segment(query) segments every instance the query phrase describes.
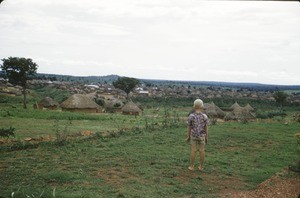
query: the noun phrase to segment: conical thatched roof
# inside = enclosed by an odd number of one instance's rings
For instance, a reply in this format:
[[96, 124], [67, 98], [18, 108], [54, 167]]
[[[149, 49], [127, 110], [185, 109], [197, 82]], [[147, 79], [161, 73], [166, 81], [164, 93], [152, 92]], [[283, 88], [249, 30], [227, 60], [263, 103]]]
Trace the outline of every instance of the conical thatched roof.
[[62, 102], [60, 106], [63, 108], [70, 109], [99, 109], [100, 107], [99, 105], [95, 103], [92, 99], [82, 94], [75, 94], [71, 96], [68, 99], [63, 102]]
[[251, 112], [255, 111], [254, 110], [254, 109], [249, 103], [243, 108]]
[[137, 102], [136, 104], [143, 112], [144, 108], [143, 105], [139, 102]]
[[212, 102], [210, 103], [204, 103], [204, 110], [206, 114], [210, 117], [213, 117], [224, 118], [225, 114], [226, 115], [224, 111], [222, 110], [216, 105]]
[[57, 102], [53, 99], [49, 97], [45, 97], [45, 98], [41, 100], [38, 104], [41, 106], [46, 107], [52, 107], [59, 106], [59, 103]]
[[225, 116], [225, 120], [245, 120], [254, 119], [256, 118], [255, 115], [248, 110], [244, 108], [239, 107], [241, 108], [236, 107], [233, 111], [230, 112]]
[[213, 105], [218, 115], [218, 117], [224, 118], [224, 117], [226, 114], [224, 111], [212, 102], [211, 104]]
[[229, 112], [228, 112], [224, 118], [224, 119], [228, 121], [229, 120], [237, 120], [237, 116], [235, 115], [233, 111]]
[[242, 107], [236, 102], [228, 109], [233, 110], [234, 110], [238, 108], [238, 109]]
[[207, 114], [208, 117], [217, 117], [218, 114], [217, 113], [216, 109], [215, 109], [213, 104], [209, 103], [204, 103], [204, 113]]
[[142, 112], [142, 111], [134, 102], [130, 101], [129, 102], [125, 104], [122, 108], [122, 112], [126, 114], [141, 114]]

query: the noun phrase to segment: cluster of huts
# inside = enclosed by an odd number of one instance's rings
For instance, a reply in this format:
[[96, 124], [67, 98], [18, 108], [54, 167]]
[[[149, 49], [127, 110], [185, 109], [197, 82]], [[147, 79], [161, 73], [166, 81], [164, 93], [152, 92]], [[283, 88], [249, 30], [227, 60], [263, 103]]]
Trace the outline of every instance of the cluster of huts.
[[227, 110], [229, 111], [224, 111], [212, 102], [210, 103], [205, 103], [204, 106], [205, 113], [211, 118], [217, 118], [226, 120], [248, 120], [255, 119], [256, 117], [254, 108], [249, 104], [243, 107], [241, 106], [236, 102]]
[[135, 115], [141, 115], [142, 113], [142, 109], [138, 105], [131, 101], [130, 101], [125, 104], [121, 101], [117, 99], [112, 100], [107, 102], [103, 107], [98, 105], [96, 102], [89, 97], [85, 95], [81, 94], [74, 94], [60, 104], [53, 99], [49, 97], [47, 97], [43, 99], [39, 102], [35, 104], [34, 103], [34, 108], [37, 109], [47, 109], [54, 110], [60, 108], [64, 111], [79, 112], [91, 113], [108, 112], [120, 112], [124, 114]]
[[[42, 100], [38, 103], [34, 104], [34, 108], [39, 109], [44, 109], [44, 108], [52, 110], [58, 109], [60, 107], [63, 111], [80, 112], [92, 113], [107, 112], [113, 113], [117, 112], [129, 115], [142, 115], [143, 109], [140, 104], [137, 104], [130, 100], [125, 104], [120, 100], [115, 98], [107, 101], [104, 104], [104, 106], [100, 106], [93, 100], [89, 97], [85, 95], [81, 94], [74, 94], [60, 104], [51, 98], [47, 97]], [[236, 101], [229, 109], [226, 109], [230, 111], [224, 111], [212, 102], [210, 103], [205, 103], [204, 106], [205, 113], [211, 118], [215, 118], [227, 120], [245, 120], [256, 119], [254, 109], [250, 104], [248, 104], [242, 108]]]

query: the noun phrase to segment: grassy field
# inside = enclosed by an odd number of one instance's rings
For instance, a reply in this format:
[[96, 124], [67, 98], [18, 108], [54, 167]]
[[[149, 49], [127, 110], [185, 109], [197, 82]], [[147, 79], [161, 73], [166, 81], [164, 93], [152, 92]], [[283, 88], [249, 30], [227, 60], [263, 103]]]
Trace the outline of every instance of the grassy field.
[[[129, 130], [120, 134], [104, 137], [100, 135], [87, 138], [76, 139], [67, 141], [64, 145], [58, 146], [53, 142], [41, 143], [33, 149], [27, 149], [15, 151], [1, 150], [0, 171], [0, 196], [9, 197], [14, 191], [14, 197], [62, 197], [182, 197], [186, 196], [215, 197], [225, 189], [253, 189], [260, 183], [297, 159], [295, 134], [299, 129], [300, 123], [292, 123], [285, 125], [281, 122], [276, 121], [272, 122], [252, 122], [247, 124], [237, 123], [224, 123], [216, 125], [210, 127], [210, 135], [209, 142], [206, 148], [206, 159], [204, 172], [195, 171], [191, 172], [187, 170], [189, 159], [189, 146], [184, 142], [185, 132], [185, 125], [181, 124], [175, 127]], [[36, 121], [36, 128], [41, 127], [47, 123], [48, 119], [19, 118], [14, 121], [21, 129], [21, 122], [28, 123]], [[93, 128], [99, 120], [77, 120], [74, 124], [78, 130], [83, 126], [93, 131], [101, 129]], [[28, 134], [34, 127], [34, 123], [28, 127]], [[51, 125], [44, 127], [51, 130]], [[137, 118], [131, 118], [125, 117], [129, 120]]]
[[172, 108], [165, 109], [163, 108], [157, 111], [153, 112], [153, 109], [145, 109], [143, 116], [127, 116], [116, 113], [105, 113], [89, 114], [61, 111], [37, 110], [30, 107], [26, 110], [22, 109], [21, 105], [15, 107], [0, 105], [0, 124], [1, 128], [8, 128], [12, 126], [16, 129], [15, 134], [15, 140], [22, 140], [29, 137], [34, 138], [46, 136], [50, 135], [54, 137], [57, 131], [67, 134], [72, 134], [85, 131], [100, 132], [98, 133], [109, 132], [116, 132], [125, 129], [127, 130], [133, 128], [144, 128], [148, 126], [154, 126], [158, 125], [162, 126], [177, 125], [186, 119], [187, 113], [190, 109], [170, 109]]
[[[185, 123], [192, 99], [160, 99], [148, 101], [143, 101], [146, 107], [143, 116], [127, 116], [119, 114], [89, 114], [54, 111], [41, 111], [32, 109], [30, 104], [27, 110], [22, 109], [21, 98], [5, 98], [0, 99], [0, 128], [14, 127], [16, 136], [13, 143], [0, 138], [0, 197], [11, 197], [12, 193], [16, 197], [165, 197], [217, 197], [226, 190], [237, 190], [254, 189], [259, 184], [299, 158], [297, 151], [297, 142], [294, 134], [299, 132], [300, 124], [292, 121], [292, 115], [299, 111], [299, 107], [288, 107], [286, 111], [287, 117], [276, 116], [272, 119], [260, 119], [249, 123], [230, 122], [220, 123], [209, 127], [210, 134], [209, 142], [206, 146], [206, 159], [204, 172], [196, 171], [192, 172], [188, 171], [190, 147], [184, 142], [186, 130]], [[266, 104], [262, 102], [256, 102], [253, 107], [260, 108], [261, 113], [276, 112], [275, 104]], [[51, 135], [51, 141], [41, 142], [25, 142], [25, 138], [36, 138], [43, 137]], [[92, 131], [92, 136], [79, 136], [67, 138], [60, 140], [61, 135], [68, 135], [79, 134], [84, 131]], [[227, 106], [233, 101], [215, 100], [222, 106]], [[49, 93], [42, 89], [33, 93]], [[60, 98], [65, 97], [61, 92]], [[35, 101], [33, 96], [30, 101]]]

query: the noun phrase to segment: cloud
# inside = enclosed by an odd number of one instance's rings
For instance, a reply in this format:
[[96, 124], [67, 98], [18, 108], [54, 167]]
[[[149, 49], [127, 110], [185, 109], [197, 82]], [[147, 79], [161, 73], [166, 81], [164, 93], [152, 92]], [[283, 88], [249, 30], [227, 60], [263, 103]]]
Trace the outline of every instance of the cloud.
[[258, 75], [258, 73], [257, 72], [247, 71], [242, 71], [238, 70], [240, 71], [226, 70], [208, 70], [208, 74], [209, 73], [213, 75], [218, 75], [235, 76], [241, 76], [246, 77], [244, 76], [251, 77], [257, 77]]
[[235, 2], [228, 1], [224, 2], [185, 0], [109, 0], [88, 0], [84, 1], [74, 0], [55, 1], [51, 0], [30, 0], [26, 1], [14, 0], [1, 3], [0, 22], [1, 31], [0, 38], [1, 47], [0, 52], [1, 56], [28, 56], [39, 62], [41, 72], [72, 74], [74, 75], [105, 74], [111, 73], [130, 76], [165, 79], [230, 81], [271, 82], [300, 83], [296, 78], [300, 73], [299, 65], [300, 37], [300, 13], [297, 3], [275, 2]]

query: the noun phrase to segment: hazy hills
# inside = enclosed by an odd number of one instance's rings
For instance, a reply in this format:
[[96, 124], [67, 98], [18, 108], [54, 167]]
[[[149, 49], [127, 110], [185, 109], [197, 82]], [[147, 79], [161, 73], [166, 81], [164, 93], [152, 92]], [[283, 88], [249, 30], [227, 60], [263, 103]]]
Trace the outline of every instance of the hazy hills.
[[[300, 90], [300, 85], [274, 85], [255, 83], [246, 83], [228, 82], [206, 81], [184, 81], [166, 80], [144, 79], [139, 79], [141, 83], [151, 86], [159, 85], [162, 86], [197, 86], [195, 87], [202, 86], [206, 86], [235, 88], [241, 89], [260, 90], [267, 90], [271, 91], [280, 90]], [[55, 81], [62, 81], [75, 82], [89, 84], [101, 83], [102, 84], [107, 83], [111, 83], [116, 80], [121, 76], [117, 75], [97, 76], [78, 76], [64, 75], [50, 74], [38, 73], [35, 78], [48, 80]], [[4, 77], [4, 73], [0, 70], [0, 77]]]
[[[139, 79], [141, 83], [152, 85], [157, 85], [174, 86], [172, 85], [181, 86], [210, 86], [219, 87], [238, 88], [242, 89], [261, 90], [300, 90], [300, 85], [272, 85], [256, 83], [247, 83], [227, 82], [205, 81], [184, 81], [166, 80], [144, 79]], [[55, 80], [64, 81], [68, 81], [86, 83], [111, 83], [116, 80], [121, 76], [117, 75], [97, 76], [88, 76], [84, 77], [64, 75], [46, 74], [39, 73], [36, 77], [40, 77]]]

